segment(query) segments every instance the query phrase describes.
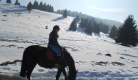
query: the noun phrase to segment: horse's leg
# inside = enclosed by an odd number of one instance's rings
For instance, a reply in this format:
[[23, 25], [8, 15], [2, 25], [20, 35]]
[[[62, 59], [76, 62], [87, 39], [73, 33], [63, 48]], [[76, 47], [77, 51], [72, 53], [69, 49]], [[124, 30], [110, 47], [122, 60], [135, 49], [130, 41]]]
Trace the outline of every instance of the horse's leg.
[[33, 70], [37, 63], [30, 63], [27, 69], [27, 79], [30, 80], [30, 77]]
[[65, 68], [62, 70], [65, 77], [65, 80], [67, 80], [67, 75], [65, 69]]
[[27, 68], [26, 65], [27, 67], [27, 62], [25, 58], [24, 60], [24, 56], [23, 58], [21, 67], [20, 76], [25, 77], [27, 69]]
[[58, 80], [60, 76], [62, 69], [60, 68], [58, 68], [58, 71], [56, 76], [56, 80]]

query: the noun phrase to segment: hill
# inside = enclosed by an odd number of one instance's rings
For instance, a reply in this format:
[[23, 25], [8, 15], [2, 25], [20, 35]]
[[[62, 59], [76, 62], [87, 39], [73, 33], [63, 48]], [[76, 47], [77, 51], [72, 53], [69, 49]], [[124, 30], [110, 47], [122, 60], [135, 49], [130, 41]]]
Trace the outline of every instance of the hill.
[[[46, 47], [47, 47], [49, 34], [53, 28], [54, 25], [59, 25], [61, 29], [58, 34], [59, 34], [59, 38], [58, 40], [60, 45], [65, 46], [66, 48], [72, 56], [75, 61], [76, 69], [80, 70], [79, 71], [76, 80], [114, 80], [133, 80], [138, 79], [138, 74], [137, 70], [138, 66], [138, 57], [137, 50], [138, 52], [138, 47], [127, 47], [116, 44], [115, 43], [113, 39], [109, 38], [107, 34], [100, 33], [100, 34], [93, 33], [89, 35], [84, 32], [83, 32], [81, 28], [75, 32], [73, 31], [68, 30], [69, 26], [73, 19], [73, 17], [71, 17], [63, 18], [62, 15], [54, 13], [46, 12], [35, 9], [33, 9], [30, 14], [25, 7], [12, 5], [13, 4], [8, 4], [0, 2], [0, 64], [9, 61], [14, 62], [14, 60], [18, 60], [17, 61], [22, 59], [23, 52], [25, 48], [31, 45], [40, 45]], [[53, 68], [54, 69], [47, 69], [43, 68], [38, 65], [34, 68], [33, 72], [31, 76], [31, 80], [55, 80], [57, 69]], [[5, 66], [4, 65], [0, 65], [0, 72], [5, 73], [11, 73], [17, 75], [19, 75], [21, 66], [21, 62], [20, 61], [12, 64], [9, 64]], [[64, 80], [63, 74], [62, 76], [61, 74], [60, 80]], [[48, 29], [45, 29], [46, 26], [48, 26]], [[68, 68], [66, 68], [66, 71], [68, 71]]]
[[[86, 19], [84, 18], [88, 18], [92, 19], [90, 18], [94, 19], [97, 23], [102, 23], [109, 26], [109, 30], [110, 29], [115, 25], [117, 28], [121, 27], [119, 26], [123, 24], [122, 23], [117, 21], [105, 19], [103, 19], [96, 17], [85, 14], [84, 14], [80, 12], [67, 10], [68, 14], [68, 16], [77, 17], [78, 15], [81, 21], [81, 17], [82, 18]], [[58, 10], [54, 13], [63, 14], [64, 10]]]

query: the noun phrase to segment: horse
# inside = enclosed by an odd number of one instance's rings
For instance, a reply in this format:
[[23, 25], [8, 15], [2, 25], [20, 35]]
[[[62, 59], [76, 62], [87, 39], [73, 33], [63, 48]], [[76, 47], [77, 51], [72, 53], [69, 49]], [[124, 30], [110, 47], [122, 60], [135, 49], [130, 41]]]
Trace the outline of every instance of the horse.
[[[25, 49], [23, 54], [21, 67], [20, 76], [22, 77], [26, 77], [27, 74], [27, 79], [30, 80], [30, 77], [33, 70], [36, 65], [37, 64], [42, 67], [47, 68], [55, 68], [54, 66], [56, 62], [56, 61], [49, 60], [47, 57], [47, 52], [48, 48], [40, 46], [41, 45], [33, 45], [29, 46]], [[56, 76], [56, 80], [58, 80], [60, 76], [60, 75], [62, 71], [65, 77], [65, 80], [76, 80], [76, 76], [78, 71], [76, 70], [74, 61], [72, 57], [68, 51], [64, 48], [63, 47], [64, 57], [60, 62], [60, 66], [61, 64], [62, 68], [58, 68], [57, 74]], [[66, 73], [65, 68], [66, 67], [68, 66], [69, 68], [69, 73], [68, 71], [69, 75], [67, 77]]]

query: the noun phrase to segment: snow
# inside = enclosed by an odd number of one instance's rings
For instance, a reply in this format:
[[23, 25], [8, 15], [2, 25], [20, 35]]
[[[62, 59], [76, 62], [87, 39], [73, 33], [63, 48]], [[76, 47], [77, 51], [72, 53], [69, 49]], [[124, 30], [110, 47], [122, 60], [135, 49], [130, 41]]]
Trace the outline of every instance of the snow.
[[[138, 67], [138, 56], [137, 52], [138, 50], [138, 46], [136, 47], [128, 47], [117, 44], [116, 45], [114, 40], [108, 37], [108, 34], [101, 33], [99, 34], [94, 33], [90, 34], [86, 34], [83, 30], [85, 29], [79, 27], [77, 31], [72, 31], [68, 30], [70, 24], [74, 18], [72, 17], [63, 18], [62, 15], [48, 12], [41, 11], [36, 9], [33, 9], [30, 14], [29, 11], [27, 11], [25, 7], [20, 6], [16, 6], [11, 4], [0, 2], [0, 64], [7, 61], [21, 60], [22, 58], [23, 52], [25, 48], [31, 45], [35, 45], [39, 44], [39, 45], [47, 47], [49, 34], [52, 30], [54, 25], [59, 25], [61, 29], [59, 32], [59, 38], [58, 40], [60, 45], [67, 47], [67, 49], [71, 54], [73, 58], [75, 61], [76, 69], [79, 69], [76, 80], [134, 80], [138, 79], [138, 73], [137, 68], [132, 68], [134, 67]], [[31, 76], [31, 80], [54, 80], [56, 76], [57, 69], [47, 69], [43, 68], [38, 65], [34, 68], [32, 75]], [[14, 64], [10, 64], [6, 66], [0, 66], [0, 72], [5, 73], [11, 73], [17, 75], [19, 75], [21, 66], [21, 62], [17, 62]], [[117, 64], [113, 65], [113, 62], [117, 62], [125, 64], [126, 65], [119, 65]], [[60, 77], [60, 80], [64, 80], [64, 78], [63, 73]], [[100, 65], [97, 64], [101, 62], [106, 62]], [[111, 54], [111, 56], [106, 56], [106, 54]], [[45, 29], [46, 26], [48, 26], [48, 29]], [[68, 71], [68, 68], [66, 68], [66, 71]]]

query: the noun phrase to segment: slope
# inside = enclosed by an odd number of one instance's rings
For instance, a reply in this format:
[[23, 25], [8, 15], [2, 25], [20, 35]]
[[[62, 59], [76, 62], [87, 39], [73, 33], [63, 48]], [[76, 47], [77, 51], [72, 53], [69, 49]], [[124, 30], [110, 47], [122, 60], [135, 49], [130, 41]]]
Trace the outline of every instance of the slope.
[[[115, 43], [113, 39], [109, 38], [107, 34], [99, 33], [101, 34], [92, 33], [91, 35], [89, 34], [84, 33], [81, 28], [77, 31], [72, 31], [68, 30], [70, 24], [73, 19], [73, 17], [71, 17], [63, 18], [62, 15], [57, 14], [53, 13], [45, 12], [38, 10], [32, 10], [30, 14], [26, 9], [19, 6], [18, 5], [18, 10], [14, 5], [3, 3], [0, 2], [0, 7], [2, 11], [0, 11], [0, 59], [0, 63], [2, 63], [6, 61], [13, 61], [18, 59], [20, 60], [22, 59], [22, 55], [25, 48], [30, 45], [34, 45], [38, 44], [42, 46], [47, 46], [49, 33], [50, 33], [54, 25], [59, 25], [61, 29], [59, 32], [59, 36], [60, 35], [58, 40], [61, 45], [67, 47], [67, 49], [71, 54], [75, 61], [76, 68], [79, 69], [78, 75], [77, 76], [77, 80], [95, 80], [97, 79], [106, 80], [119, 79], [117, 80], [128, 79], [138, 79], [137, 64], [138, 66], [138, 55], [137, 53], [138, 47], [126, 47], [116, 44]], [[31, 74], [32, 80], [45, 80], [49, 79], [50, 80], [54, 80], [55, 78], [57, 69], [45, 69], [37, 65], [33, 71], [33, 72], [32, 76]], [[19, 75], [21, 64], [20, 62], [15, 62], [17, 63], [6, 65], [8, 66], [0, 66], [0, 72], [5, 73], [11, 73], [17, 75]], [[64, 79], [63, 75], [61, 75], [60, 79], [62, 80]], [[9, 10], [11, 9], [13, 11], [6, 11], [5, 13], [5, 10]], [[45, 29], [46, 26], [48, 26], [48, 29]], [[68, 71], [67, 67], [65, 71]], [[110, 54], [110, 56], [106, 55]], [[11, 6], [13, 7], [8, 7]], [[19, 13], [21, 14], [16, 14]]]

